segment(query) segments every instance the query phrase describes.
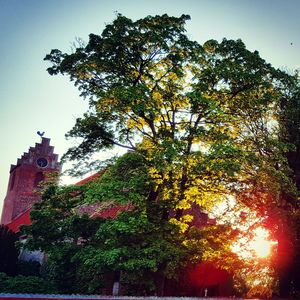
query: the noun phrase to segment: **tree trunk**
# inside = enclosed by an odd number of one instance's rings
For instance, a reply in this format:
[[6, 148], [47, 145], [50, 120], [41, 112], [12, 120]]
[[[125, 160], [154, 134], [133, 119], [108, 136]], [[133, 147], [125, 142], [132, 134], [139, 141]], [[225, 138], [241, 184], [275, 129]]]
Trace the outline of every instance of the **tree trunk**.
[[164, 296], [165, 279], [165, 277], [163, 273], [162, 272], [158, 272], [156, 275], [155, 281], [156, 289], [156, 296], [160, 297]]
[[113, 281], [112, 293], [112, 296], [119, 296], [120, 292], [120, 272], [118, 271], [116, 271], [114, 275], [113, 279], [114, 283]]

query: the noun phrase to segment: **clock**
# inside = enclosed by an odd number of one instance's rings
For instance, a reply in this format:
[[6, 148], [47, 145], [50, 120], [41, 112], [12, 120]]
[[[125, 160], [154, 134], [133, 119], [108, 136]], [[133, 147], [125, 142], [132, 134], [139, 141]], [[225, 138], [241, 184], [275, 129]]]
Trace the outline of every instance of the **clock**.
[[38, 158], [36, 162], [39, 167], [43, 168], [47, 166], [48, 164], [48, 162], [46, 158]]

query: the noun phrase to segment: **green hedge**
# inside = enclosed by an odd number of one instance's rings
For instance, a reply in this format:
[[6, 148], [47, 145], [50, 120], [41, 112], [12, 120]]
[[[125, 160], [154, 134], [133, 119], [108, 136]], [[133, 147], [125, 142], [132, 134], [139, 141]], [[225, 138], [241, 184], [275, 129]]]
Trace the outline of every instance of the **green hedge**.
[[42, 278], [34, 276], [26, 276], [20, 275], [13, 277], [8, 276], [4, 273], [0, 273], [0, 293], [54, 293], [56, 292], [52, 285], [48, 282], [47, 282]]

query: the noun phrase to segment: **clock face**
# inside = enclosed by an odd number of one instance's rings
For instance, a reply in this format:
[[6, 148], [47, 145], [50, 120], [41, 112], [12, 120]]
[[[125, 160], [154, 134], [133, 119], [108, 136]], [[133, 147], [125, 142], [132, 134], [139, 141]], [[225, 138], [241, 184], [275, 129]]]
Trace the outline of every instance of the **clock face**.
[[37, 160], [37, 164], [38, 166], [43, 168], [47, 166], [48, 164], [48, 163], [47, 159], [43, 158], [38, 158]]

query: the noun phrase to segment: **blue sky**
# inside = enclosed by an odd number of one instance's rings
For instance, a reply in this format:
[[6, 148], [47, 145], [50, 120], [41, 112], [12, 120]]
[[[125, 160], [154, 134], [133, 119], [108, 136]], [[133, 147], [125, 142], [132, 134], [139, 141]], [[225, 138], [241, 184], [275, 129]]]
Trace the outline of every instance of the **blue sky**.
[[202, 43], [211, 38], [220, 40], [224, 37], [234, 39], [241, 38], [249, 50], [258, 50], [263, 58], [276, 67], [291, 70], [300, 69], [300, 0], [157, 0], [148, 1], [140, 0], [47, 0], [0, 0], [0, 137], [1, 141], [0, 156], [0, 210], [6, 193], [10, 164], [14, 164], [19, 157], [39, 140], [36, 130], [45, 131], [57, 153], [61, 156], [73, 142], [65, 140], [64, 135], [73, 125], [76, 117], [80, 116], [86, 110], [87, 105], [67, 77], [58, 76], [52, 77], [46, 72], [47, 62], [43, 61], [44, 56], [54, 48], [70, 52], [72, 42], [77, 36], [87, 41], [89, 33], [101, 33], [105, 25], [114, 19], [116, 11], [135, 20], [150, 15], [167, 13], [176, 16], [183, 14], [190, 14], [192, 19], [186, 24], [189, 37]]

